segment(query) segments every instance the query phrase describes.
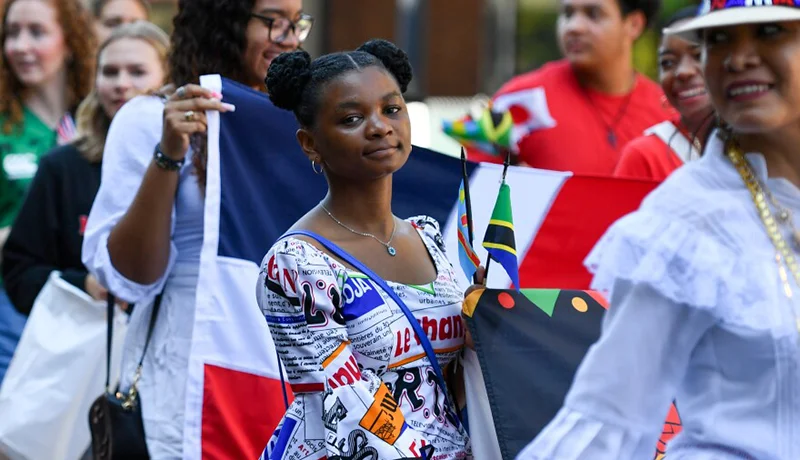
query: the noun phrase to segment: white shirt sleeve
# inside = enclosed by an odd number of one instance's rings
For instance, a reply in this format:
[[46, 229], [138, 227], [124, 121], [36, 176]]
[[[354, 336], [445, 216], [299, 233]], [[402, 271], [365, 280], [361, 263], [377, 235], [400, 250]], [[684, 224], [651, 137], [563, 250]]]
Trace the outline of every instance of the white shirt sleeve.
[[[138, 191], [145, 173], [151, 161], [155, 145], [160, 141], [163, 124], [162, 120], [163, 104], [159, 98], [154, 96], [141, 96], [131, 100], [120, 109], [112, 121], [105, 144], [100, 187], [87, 222], [82, 249], [82, 260], [89, 272], [95, 276], [102, 285], [119, 298], [129, 302], [138, 302], [152, 297], [162, 290], [168, 273], [174, 264], [177, 253], [175, 245], [171, 244], [168, 266], [161, 278], [152, 284], [145, 285], [129, 280], [117, 271], [111, 261], [107, 246], [108, 238], [111, 231], [125, 214]], [[175, 217], [173, 208], [173, 230]]]
[[609, 310], [604, 318], [601, 338], [590, 349], [580, 367], [562, 408], [550, 424], [516, 458], [523, 460], [637, 459], [653, 458], [662, 427], [677, 388], [684, 378], [692, 352], [702, 337], [716, 321], [711, 311], [674, 303], [649, 286], [618, 280], [614, 287]]

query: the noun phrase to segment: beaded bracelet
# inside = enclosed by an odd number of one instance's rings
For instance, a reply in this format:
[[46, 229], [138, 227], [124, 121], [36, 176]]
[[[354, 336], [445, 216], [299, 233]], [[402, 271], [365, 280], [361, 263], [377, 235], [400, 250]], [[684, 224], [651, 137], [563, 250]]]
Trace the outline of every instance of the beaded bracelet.
[[185, 162], [185, 158], [178, 160], [174, 160], [169, 157], [160, 150], [160, 143], [156, 145], [154, 152], [154, 161], [157, 166], [162, 169], [170, 171], [176, 171], [181, 169]]

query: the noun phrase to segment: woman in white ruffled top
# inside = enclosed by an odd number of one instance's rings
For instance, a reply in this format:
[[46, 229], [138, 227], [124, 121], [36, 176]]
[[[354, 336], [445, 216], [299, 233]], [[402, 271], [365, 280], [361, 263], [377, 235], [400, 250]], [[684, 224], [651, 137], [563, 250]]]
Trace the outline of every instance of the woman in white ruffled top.
[[710, 96], [724, 126], [713, 134], [701, 159], [678, 170], [644, 201], [640, 209], [615, 223], [587, 258], [587, 265], [595, 274], [593, 288], [608, 293], [611, 306], [605, 318], [601, 339], [590, 349], [557, 416], [517, 458], [521, 459], [598, 460], [651, 459], [673, 397], [683, 420], [683, 431], [668, 444], [667, 459], [722, 460], [731, 459], [800, 460], [800, 269], [797, 259], [800, 248], [800, 121], [800, 2], [766, 2], [792, 5], [780, 6], [735, 0], [707, 2], [697, 18], [670, 32], [701, 39], [703, 50], [703, 67]]

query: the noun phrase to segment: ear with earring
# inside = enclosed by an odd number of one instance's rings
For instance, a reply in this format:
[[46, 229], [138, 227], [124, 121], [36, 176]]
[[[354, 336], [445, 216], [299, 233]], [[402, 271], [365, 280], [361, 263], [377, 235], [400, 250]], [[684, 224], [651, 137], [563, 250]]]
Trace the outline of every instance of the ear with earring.
[[[323, 173], [323, 168], [321, 162], [317, 159], [312, 159], [311, 162], [311, 166], [314, 173], [318, 175]], [[317, 164], [319, 164], [319, 169], [317, 169]]]

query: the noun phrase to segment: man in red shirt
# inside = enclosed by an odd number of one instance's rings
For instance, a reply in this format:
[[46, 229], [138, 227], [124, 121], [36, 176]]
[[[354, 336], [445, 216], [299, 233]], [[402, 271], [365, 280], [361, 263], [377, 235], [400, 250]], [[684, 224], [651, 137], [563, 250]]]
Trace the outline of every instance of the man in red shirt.
[[[511, 111], [514, 122], [513, 137], [518, 148], [515, 163], [542, 169], [560, 170], [592, 175], [612, 175], [623, 147], [628, 141], [641, 135], [645, 129], [671, 117], [675, 113], [668, 107], [660, 86], [634, 71], [632, 60], [633, 45], [658, 13], [660, 0], [561, 0], [561, 9], [557, 24], [559, 43], [565, 59], [547, 64], [537, 70], [515, 77], [503, 86], [492, 99], [495, 111]], [[501, 163], [504, 159], [473, 150], [469, 155], [470, 160]]]

